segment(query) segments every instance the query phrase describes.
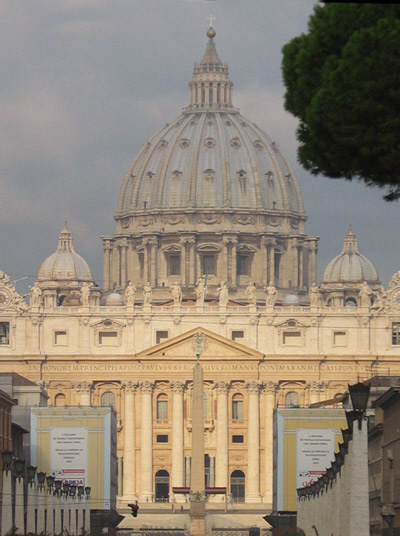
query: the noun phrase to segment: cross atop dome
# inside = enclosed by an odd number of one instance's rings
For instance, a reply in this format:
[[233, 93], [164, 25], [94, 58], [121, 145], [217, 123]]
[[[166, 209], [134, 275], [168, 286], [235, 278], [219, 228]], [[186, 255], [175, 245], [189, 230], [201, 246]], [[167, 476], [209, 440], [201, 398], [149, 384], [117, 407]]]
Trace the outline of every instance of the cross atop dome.
[[213, 17], [213, 16], [211, 13], [207, 19], [209, 21], [210, 27], [211, 28], [213, 28], [213, 20], [216, 20], [216, 17]]

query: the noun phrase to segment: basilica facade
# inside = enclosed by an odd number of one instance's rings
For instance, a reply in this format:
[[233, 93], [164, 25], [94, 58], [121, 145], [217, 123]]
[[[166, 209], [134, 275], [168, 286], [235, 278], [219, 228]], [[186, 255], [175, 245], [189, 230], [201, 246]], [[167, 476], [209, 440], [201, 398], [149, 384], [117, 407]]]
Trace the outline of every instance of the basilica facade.
[[4, 273], [0, 271], [0, 372], [15, 372], [45, 386], [51, 405], [113, 406], [117, 414], [120, 506], [137, 499], [143, 503], [158, 501], [183, 502], [186, 496], [178, 491], [190, 486], [192, 419], [192, 375], [198, 345], [204, 373], [205, 483], [207, 488], [226, 488], [226, 495], [211, 494], [210, 503], [225, 500], [272, 507], [272, 420], [275, 407], [306, 407], [323, 401], [338, 406], [348, 383], [380, 374], [400, 375], [400, 272], [394, 275], [388, 289], [383, 288], [373, 263], [359, 252], [356, 234], [349, 227], [341, 252], [327, 265], [320, 285], [316, 280], [317, 239], [304, 234], [306, 219], [300, 189], [292, 168], [275, 142], [234, 108], [227, 64], [222, 63], [216, 51], [214, 30], [210, 27], [205, 55], [195, 67], [190, 87], [190, 102], [178, 118], [162, 128], [141, 149], [123, 180], [116, 215], [116, 233], [104, 238], [104, 289], [95, 285], [89, 265], [74, 249], [70, 230], [66, 226], [59, 235], [57, 250], [41, 264], [27, 304]]

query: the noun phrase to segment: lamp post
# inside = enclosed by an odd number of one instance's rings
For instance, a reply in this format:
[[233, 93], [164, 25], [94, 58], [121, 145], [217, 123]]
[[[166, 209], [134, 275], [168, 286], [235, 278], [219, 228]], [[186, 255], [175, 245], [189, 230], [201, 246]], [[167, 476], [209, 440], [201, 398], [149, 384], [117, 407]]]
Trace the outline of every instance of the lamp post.
[[56, 499], [54, 495], [54, 483], [55, 479], [53, 475], [46, 476], [47, 488], [47, 495], [46, 499], [47, 505], [46, 512], [47, 510], [46, 527], [46, 531], [51, 534], [55, 534], [54, 527], [55, 521], [55, 517], [54, 512]]
[[85, 501], [84, 522], [84, 528], [87, 534], [91, 529], [90, 508], [90, 501], [91, 487], [87, 486], [85, 488], [85, 495], [86, 499]]
[[46, 503], [46, 496], [45, 492], [44, 485], [46, 478], [46, 472], [37, 472], [37, 480], [38, 484], [37, 489], [37, 525], [36, 529], [38, 535], [42, 532], [46, 531], [46, 521], [45, 517]]
[[36, 472], [37, 468], [31, 465], [27, 467], [28, 486], [27, 489], [27, 519], [26, 534], [35, 534], [35, 517], [36, 501], [35, 484], [35, 480]]
[[18, 530], [23, 533], [25, 532], [24, 513], [24, 479], [23, 479], [25, 467], [25, 461], [20, 459], [14, 459], [15, 485], [15, 515], [14, 528]]
[[54, 523], [54, 534], [59, 534], [62, 532], [61, 507], [62, 484], [62, 480], [54, 480], [54, 488], [55, 489], [54, 494], [55, 510]]
[[7, 534], [12, 528], [12, 475], [11, 470], [12, 456], [12, 452], [8, 450], [2, 452], [3, 474], [2, 502], [1, 534]]
[[[348, 513], [348, 520], [349, 534], [354, 535], [365, 536], [369, 534], [369, 504], [368, 481], [368, 444], [366, 414], [370, 389], [370, 384], [359, 383], [348, 386], [353, 409], [346, 414], [349, 425], [351, 438], [351, 448], [349, 451], [349, 456], [351, 463], [350, 477], [346, 485], [349, 489], [349, 500], [350, 509]], [[354, 426], [354, 421], [358, 421], [358, 427]]]

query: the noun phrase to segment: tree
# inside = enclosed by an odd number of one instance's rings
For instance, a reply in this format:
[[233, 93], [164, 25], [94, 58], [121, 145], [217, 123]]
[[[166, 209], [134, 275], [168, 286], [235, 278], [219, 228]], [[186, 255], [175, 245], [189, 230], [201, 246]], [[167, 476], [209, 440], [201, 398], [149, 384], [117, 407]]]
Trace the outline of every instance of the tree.
[[400, 199], [400, 6], [385, 4], [345, 4], [335, 3], [314, 7], [314, 14], [310, 17], [308, 32], [297, 37], [284, 46], [282, 67], [285, 86], [285, 108], [300, 120], [296, 138], [300, 143], [298, 150], [298, 161], [313, 174], [321, 174], [330, 178], [360, 179], [368, 185], [388, 188], [384, 198], [388, 201]]

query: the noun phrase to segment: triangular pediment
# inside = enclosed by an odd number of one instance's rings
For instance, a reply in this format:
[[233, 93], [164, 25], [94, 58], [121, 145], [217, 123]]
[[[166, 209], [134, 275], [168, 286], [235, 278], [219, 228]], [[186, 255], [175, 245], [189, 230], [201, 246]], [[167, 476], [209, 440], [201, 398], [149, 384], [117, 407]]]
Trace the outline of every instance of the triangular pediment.
[[143, 351], [135, 356], [139, 359], [190, 359], [196, 360], [197, 336], [199, 336], [200, 352], [200, 360], [217, 360], [226, 361], [238, 359], [262, 359], [263, 354], [246, 346], [226, 338], [201, 327], [197, 327], [189, 331]]

